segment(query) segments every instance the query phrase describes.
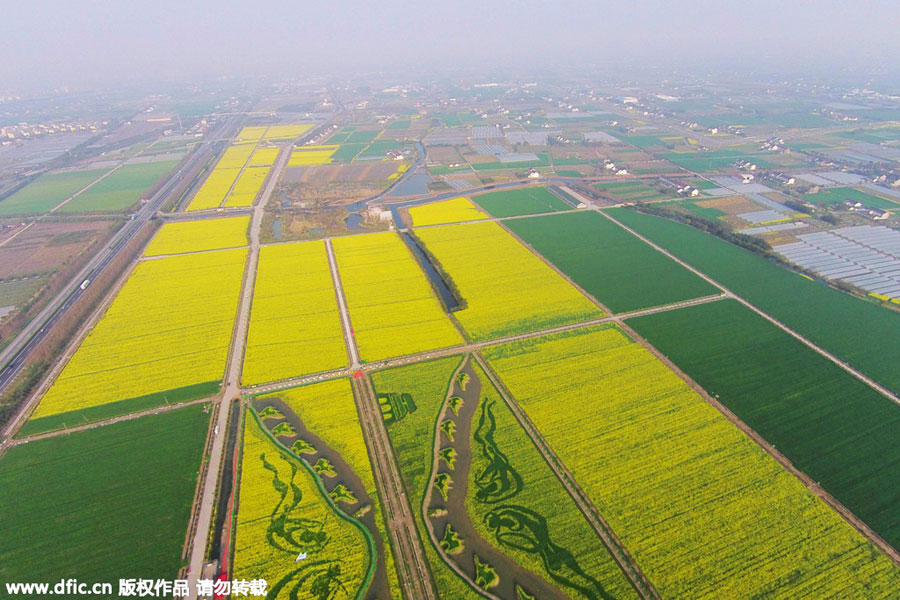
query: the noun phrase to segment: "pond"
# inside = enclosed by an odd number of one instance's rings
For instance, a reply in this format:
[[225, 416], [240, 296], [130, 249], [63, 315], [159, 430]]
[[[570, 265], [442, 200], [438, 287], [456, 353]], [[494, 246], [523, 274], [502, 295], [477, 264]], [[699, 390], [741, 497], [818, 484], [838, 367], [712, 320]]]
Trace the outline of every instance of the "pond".
[[275, 239], [282, 239], [282, 224], [281, 217], [275, 217], [272, 223], [272, 234]]
[[346, 217], [344, 221], [346, 226], [349, 230], [361, 230], [362, 216], [357, 213], [351, 213]]

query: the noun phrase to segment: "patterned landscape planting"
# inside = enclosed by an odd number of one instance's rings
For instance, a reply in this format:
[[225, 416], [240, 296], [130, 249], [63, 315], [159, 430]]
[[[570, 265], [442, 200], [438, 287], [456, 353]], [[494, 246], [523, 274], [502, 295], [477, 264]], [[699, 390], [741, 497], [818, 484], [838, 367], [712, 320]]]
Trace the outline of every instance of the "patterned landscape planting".
[[895, 392], [900, 394], [900, 374], [896, 357], [900, 356], [900, 314], [815, 282], [738, 247], [686, 225], [653, 216], [617, 208], [609, 210], [609, 214], [706, 274], [794, 330], [803, 335]]
[[376, 597], [400, 598], [398, 578], [380, 501], [352, 390], [348, 379], [337, 379], [259, 397], [256, 402], [263, 403], [274, 398], [283, 403], [287, 423], [295, 425], [296, 432], [285, 432], [278, 438], [289, 448], [303, 448], [299, 455], [318, 473], [323, 484], [342, 511], [361, 521], [368, 529], [375, 543], [377, 568], [375, 575]]
[[386, 424], [392, 445], [397, 457], [399, 466], [425, 554], [430, 566], [438, 596], [443, 599], [466, 600], [475, 600], [482, 598], [465, 583], [440, 557], [434, 546], [430, 543], [427, 529], [420, 509], [431, 474], [435, 423], [440, 412], [454, 372], [460, 364], [462, 357], [454, 356], [376, 372], [371, 376], [378, 395], [397, 394], [409, 394], [417, 407], [415, 411], [407, 413], [403, 418]]
[[[246, 255], [246, 250], [224, 250], [216, 252], [169, 257], [139, 263], [101, 319], [81, 344], [40, 402], [33, 415], [35, 419], [159, 393], [222, 379], [235, 317]], [[164, 395], [154, 398], [155, 404], [164, 404], [167, 400]]]
[[900, 407], [734, 300], [730, 300], [628, 320], [631, 326], [773, 445], [896, 548], [900, 545], [900, 471], [896, 467], [900, 460]]
[[246, 386], [347, 366], [348, 361], [336, 296], [324, 243], [321, 240], [261, 247], [254, 291], [242, 380]]
[[505, 598], [522, 597], [519, 591], [544, 599], [566, 599], [637, 598], [636, 593], [610, 555], [480, 368], [469, 361], [453, 383], [434, 438], [439, 457], [428, 509], [429, 525], [441, 541], [447, 560], [452, 561], [479, 586]]
[[717, 289], [672, 260], [594, 211], [510, 220], [505, 225], [558, 267], [580, 286], [614, 312], [622, 312], [677, 302], [697, 297], [715, 294]]
[[423, 226], [454, 223], [487, 219], [490, 216], [483, 212], [466, 197], [460, 197], [411, 207], [408, 210], [413, 226]]
[[250, 222], [250, 216], [242, 216], [208, 220], [176, 222], [165, 223], [147, 246], [144, 253], [146, 257], [240, 247], [247, 245], [247, 232]]
[[209, 421], [208, 406], [197, 405], [13, 447], [0, 458], [0, 523], [0, 578], [5, 582], [43, 581], [56, 582], [63, 578], [76, 578], [83, 582], [116, 582], [122, 577], [174, 580], [182, 564], [181, 556]]
[[486, 222], [419, 229], [416, 233], [455, 283], [469, 306], [453, 314], [473, 339], [481, 340], [561, 325], [602, 316], [601, 310], [495, 222]]
[[[333, 598], [337, 600], [351, 600], [359, 597], [371, 575], [372, 558], [364, 527], [356, 520], [340, 512], [317, 481], [314, 471], [300, 459], [276, 443], [250, 412], [245, 419], [233, 561], [233, 579], [265, 579], [268, 584], [268, 598]], [[306, 560], [296, 560], [300, 553], [306, 554]]]
[[656, 358], [615, 327], [601, 326], [492, 347], [484, 353], [532, 420], [663, 597], [700, 599], [793, 598], [891, 598], [900, 583], [900, 570]]
[[383, 233], [336, 238], [332, 242], [355, 336], [362, 358], [369, 361], [415, 353], [464, 343], [462, 337], [444, 312], [430, 285], [415, 258], [397, 233]]

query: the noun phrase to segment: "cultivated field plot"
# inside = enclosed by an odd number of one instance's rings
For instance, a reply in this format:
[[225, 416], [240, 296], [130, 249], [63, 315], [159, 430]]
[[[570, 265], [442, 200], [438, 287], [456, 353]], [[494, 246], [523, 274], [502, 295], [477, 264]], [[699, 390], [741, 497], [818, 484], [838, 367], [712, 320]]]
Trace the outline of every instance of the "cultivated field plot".
[[242, 249], [168, 257], [139, 263], [103, 316], [70, 359], [43, 398], [23, 430], [60, 427], [159, 405], [193, 396], [215, 393], [222, 378], [234, 321], [247, 251]]
[[179, 161], [157, 161], [131, 164], [126, 164], [60, 208], [61, 213], [123, 212], [138, 204], [146, 192], [152, 188], [160, 178], [172, 171]]
[[817, 194], [807, 194], [802, 197], [803, 200], [819, 206], [831, 206], [842, 203], [845, 201], [860, 202], [864, 206], [870, 208], [876, 208], [888, 210], [896, 209], [900, 209], [900, 204], [894, 202], [853, 188], [829, 188], [820, 190]]
[[229, 207], [247, 207], [252, 206], [264, 183], [267, 175], [269, 171], [269, 167], [259, 167], [251, 168], [247, 167], [243, 172], [238, 179], [225, 201], [224, 206]]
[[[469, 360], [455, 378], [431, 433], [438, 458], [427, 499], [427, 522], [434, 539], [439, 539], [443, 558], [471, 577], [478, 587], [487, 588], [502, 598], [525, 597], [521, 592], [548, 600], [612, 598], [637, 598], [636, 593], [567, 492], [479, 366]], [[478, 562], [497, 573], [491, 580], [477, 567]], [[416, 399], [399, 393], [417, 411]], [[556, 560], [544, 560], [551, 551]]]
[[241, 170], [240, 168], [215, 168], [204, 182], [188, 206], [186, 210], [189, 211], [210, 209], [219, 207], [239, 175]]
[[[234, 578], [250, 580], [261, 578], [267, 580], [268, 598], [311, 598], [317, 596], [316, 590], [343, 590], [336, 598], [356, 598], [366, 584], [372, 562], [365, 530], [359, 522], [339, 512], [333, 501], [324, 493], [313, 470], [302, 460], [279, 444], [251, 412], [245, 415], [237, 515], [232, 568]], [[299, 553], [306, 553], [307, 561], [296, 561]]]
[[33, 276], [22, 279], [0, 282], [0, 320], [14, 309], [24, 304], [37, 293], [47, 281], [47, 276]]
[[342, 331], [336, 295], [324, 243], [321, 240], [261, 247], [258, 265], [242, 379], [245, 386], [343, 367], [349, 363]]
[[460, 364], [462, 357], [453, 356], [373, 373], [372, 379], [381, 403], [390, 394], [409, 394], [417, 408], [401, 418], [386, 423], [403, 481], [426, 557], [430, 564], [438, 596], [443, 599], [466, 600], [476, 600], [481, 597], [466, 584], [441, 558], [428, 535], [421, 508], [423, 503], [425, 490], [431, 475], [433, 456], [432, 440], [437, 419], [445, 400], [454, 371]]
[[667, 304], [717, 293], [717, 289], [598, 213], [586, 212], [510, 220], [504, 224], [553, 263], [580, 286], [614, 312], [623, 312]]
[[225, 151], [216, 165], [216, 168], [228, 169], [233, 168], [240, 168], [244, 166], [256, 148], [256, 143], [232, 143]]
[[0, 247], [0, 280], [15, 277], [38, 275], [51, 273], [68, 263], [105, 235], [114, 222], [89, 220], [82, 222], [41, 221], [36, 223]]
[[289, 159], [288, 166], [309, 166], [333, 163], [332, 156], [338, 149], [338, 145], [330, 145], [328, 146], [303, 146], [298, 148], [294, 148]]
[[255, 141], [260, 140], [265, 133], [269, 126], [244, 126], [236, 137], [236, 139], [243, 140], [251, 140]]
[[462, 337], [443, 310], [431, 286], [409, 248], [395, 232], [335, 238], [332, 242], [354, 333], [362, 358], [368, 361], [416, 353], [463, 343]]
[[412, 206], [408, 210], [413, 226], [426, 226], [488, 219], [488, 215], [480, 210], [465, 196], [452, 199], [429, 203], [417, 206]]
[[[698, 173], [720, 171], [730, 169], [739, 160], [749, 161], [761, 168], [768, 168], [778, 166], [773, 160], [780, 159], [779, 155], [757, 153], [735, 149], [725, 149], [716, 151], [702, 152], [669, 152], [659, 155], [663, 158], [685, 169]], [[784, 165], [802, 163], [801, 159], [791, 159]]]
[[174, 580], [181, 565], [181, 555], [208, 425], [209, 416], [202, 405], [197, 405], [63, 436], [33, 442], [10, 449], [0, 460], [0, 524], [5, 534], [0, 539], [0, 578], [5, 582], [41, 581], [54, 583], [64, 578], [76, 578], [83, 582], [112, 582], [116, 591], [120, 577]]
[[[233, 144], [227, 148], [200, 189], [187, 207], [188, 211], [209, 209], [218, 207], [222, 204], [235, 182], [241, 174], [241, 170], [249, 160], [256, 147], [256, 142], [250, 143], [243, 142]], [[255, 181], [251, 181], [250, 189]]]
[[682, 224], [624, 209], [609, 209], [609, 214], [666, 249], [780, 321], [894, 391], [900, 393], [900, 372], [895, 358], [900, 355], [900, 314], [814, 282], [729, 243]]
[[628, 323], [708, 391], [778, 449], [895, 547], [900, 545], [900, 511], [896, 495], [900, 489], [900, 449], [895, 442], [900, 436], [900, 407], [735, 301], [725, 301], [632, 319]]
[[247, 232], [250, 222], [250, 215], [226, 218], [192, 221], [164, 223], [160, 229], [148, 245], [144, 253], [146, 257], [234, 248], [247, 245]]
[[265, 166], [269, 166], [273, 165], [281, 150], [281, 147], [258, 147], [251, 157], [247, 165], [248, 167]]
[[601, 326], [488, 348], [484, 354], [521, 405], [664, 598], [721, 599], [772, 598], [890, 598], [900, 584], [900, 570], [850, 526], [643, 347], [613, 326]]
[[27, 214], [40, 214], [50, 210], [106, 173], [108, 169], [56, 172], [42, 175], [21, 189], [4, 199], [0, 201], [0, 216]]
[[515, 190], [492, 192], [476, 196], [473, 200], [493, 217], [504, 217], [525, 215], [570, 210], [572, 207], [549, 191], [544, 187], [529, 187]]
[[594, 185], [595, 188], [613, 197], [617, 200], [623, 202], [650, 201], [662, 199], [664, 196], [655, 189], [643, 181], [639, 180], [631, 180], [622, 182], [608, 183], [599, 183]]
[[[350, 182], [358, 183], [369, 182], [386, 182], [399, 176], [400, 172], [396, 163], [383, 161], [377, 162], [331, 165], [295, 166], [286, 168], [281, 181], [285, 183], [305, 183], [320, 184]], [[401, 169], [407, 165], [400, 165]]]
[[419, 229], [417, 234], [458, 287], [468, 307], [453, 314], [472, 338], [480, 340], [547, 328], [602, 316], [601, 310], [495, 222], [486, 222]]
[[385, 525], [385, 519], [352, 390], [348, 379], [342, 378], [262, 396], [253, 401], [265, 425], [284, 447], [289, 448], [315, 472], [323, 488], [342, 512], [355, 518], [364, 526], [374, 547], [375, 555], [369, 557], [376, 567], [370, 589], [371, 596], [381, 598], [397, 598], [401, 596], [394, 559]]
[[270, 125], [263, 136], [262, 140], [293, 140], [312, 129], [315, 125], [311, 123], [303, 124]]

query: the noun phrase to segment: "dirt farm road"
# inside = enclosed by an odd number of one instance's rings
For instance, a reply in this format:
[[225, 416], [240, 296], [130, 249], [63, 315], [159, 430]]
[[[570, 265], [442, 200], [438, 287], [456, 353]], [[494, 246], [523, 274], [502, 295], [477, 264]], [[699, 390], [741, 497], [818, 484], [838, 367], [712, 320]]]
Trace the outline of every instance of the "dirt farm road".
[[263, 192], [254, 209], [250, 227], [250, 247], [226, 373], [226, 382], [214, 431], [218, 432], [214, 439], [202, 489], [199, 510], [196, 520], [196, 526], [188, 564], [189, 600], [197, 599], [196, 582], [204, 566], [208, 541], [212, 524], [212, 512], [216, 504], [218, 479], [224, 454], [227, 424], [230, 403], [241, 395], [240, 381], [253, 292], [260, 250], [259, 234], [266, 205], [290, 156], [292, 145], [288, 145], [279, 155], [271, 171]]

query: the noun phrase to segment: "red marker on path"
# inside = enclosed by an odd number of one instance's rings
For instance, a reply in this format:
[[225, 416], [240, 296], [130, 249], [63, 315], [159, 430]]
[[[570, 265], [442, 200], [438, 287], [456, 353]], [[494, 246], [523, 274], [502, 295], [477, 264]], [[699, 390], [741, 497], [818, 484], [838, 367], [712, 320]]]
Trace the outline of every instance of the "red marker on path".
[[364, 377], [364, 373], [361, 371], [356, 371], [353, 375], [354, 379], [359, 379]]

